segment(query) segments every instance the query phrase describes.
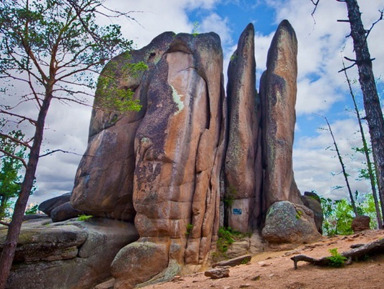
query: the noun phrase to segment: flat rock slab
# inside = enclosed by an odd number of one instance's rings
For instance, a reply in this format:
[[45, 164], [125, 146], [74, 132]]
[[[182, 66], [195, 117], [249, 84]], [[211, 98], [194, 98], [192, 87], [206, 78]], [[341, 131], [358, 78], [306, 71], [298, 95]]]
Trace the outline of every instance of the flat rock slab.
[[251, 255], [246, 255], [242, 256], [228, 260], [222, 261], [214, 264], [212, 267], [216, 267], [231, 266], [231, 267], [243, 264], [246, 264], [250, 262], [252, 257]]
[[[114, 257], [122, 247], [138, 239], [138, 234], [133, 224], [121, 221], [99, 218], [93, 218], [86, 221], [79, 221], [75, 219], [55, 223], [45, 220], [24, 221], [16, 254], [16, 262], [13, 266], [7, 285], [8, 289], [30, 289], [41, 288], [60, 289], [65, 288], [88, 289], [111, 277], [110, 266]], [[6, 230], [0, 230], [0, 241], [4, 242]]]
[[227, 267], [221, 267], [213, 269], [206, 271], [205, 271], [204, 275], [211, 278], [212, 279], [218, 279], [222, 278], [229, 277], [229, 268]]
[[[24, 222], [20, 233], [14, 261], [21, 262], [50, 261], [75, 258], [78, 252], [77, 248], [84, 244], [88, 236], [87, 232], [73, 225], [66, 225], [54, 227], [50, 226], [50, 222], [46, 220], [42, 220], [44, 221]], [[6, 238], [7, 230], [0, 230], [0, 248], [2, 251], [3, 244]]]

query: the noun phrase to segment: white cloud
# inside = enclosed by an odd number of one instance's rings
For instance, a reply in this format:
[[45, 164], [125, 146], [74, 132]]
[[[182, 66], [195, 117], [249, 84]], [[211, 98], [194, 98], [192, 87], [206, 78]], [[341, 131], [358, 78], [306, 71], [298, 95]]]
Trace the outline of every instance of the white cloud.
[[[316, 190], [320, 195], [336, 199], [346, 197], [348, 193], [344, 177], [341, 173], [342, 169], [333, 145], [333, 141], [328, 130], [319, 130], [317, 135], [313, 137], [303, 137], [297, 141], [296, 147], [294, 151], [294, 164], [295, 178], [299, 188], [302, 192]], [[331, 125], [339, 149], [346, 167], [347, 173], [350, 174], [349, 180], [353, 194], [357, 190], [360, 192], [369, 192], [370, 188], [368, 183], [364, 181], [357, 181], [358, 173], [359, 169], [363, 168], [364, 156], [361, 154], [356, 154], [353, 150], [354, 147], [361, 147], [360, 133], [356, 131], [356, 120], [352, 118], [335, 121]], [[332, 190], [337, 186], [343, 186], [343, 188], [338, 190]]]
[[214, 32], [218, 34], [220, 36], [222, 44], [224, 47], [229, 45], [232, 44], [231, 32], [228, 25], [228, 20], [227, 18], [223, 18], [216, 14], [217, 13], [213, 13], [208, 16], [209, 17], [204, 18], [198, 30], [201, 30], [201, 32]]
[[271, 43], [274, 33], [268, 34], [270, 35], [264, 35], [257, 31], [255, 31], [255, 55], [257, 71], [257, 78], [260, 79], [262, 73], [266, 68], [267, 57], [267, 53]]

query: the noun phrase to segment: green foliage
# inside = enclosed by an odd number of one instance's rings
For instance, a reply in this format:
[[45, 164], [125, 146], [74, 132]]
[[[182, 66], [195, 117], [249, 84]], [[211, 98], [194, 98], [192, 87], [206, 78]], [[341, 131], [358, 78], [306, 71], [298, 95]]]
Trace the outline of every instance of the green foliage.
[[233, 60], [237, 59], [238, 55], [234, 53], [234, 54], [231, 55], [230, 61], [235, 61]]
[[351, 228], [351, 224], [354, 218], [352, 206], [351, 206], [346, 199], [336, 200], [321, 198], [322, 205], [324, 217], [323, 226], [323, 230], [324, 234], [332, 236], [337, 234], [346, 235], [354, 233]]
[[[321, 203], [323, 211], [324, 218], [323, 225], [323, 231], [325, 235], [333, 236], [334, 235], [345, 235], [352, 234], [351, 224], [353, 220], [354, 216], [352, 207], [346, 199], [337, 200], [333, 200], [329, 198], [321, 198]], [[377, 227], [376, 211], [373, 197], [371, 193], [361, 194], [355, 191], [355, 198], [357, 202], [357, 207], [359, 215], [368, 215], [371, 219], [371, 228]]]
[[[98, 104], [101, 109], [114, 111], [122, 113], [128, 111], [139, 111], [141, 107], [139, 100], [133, 98], [134, 92], [129, 88], [120, 86], [118, 82], [119, 78], [129, 78], [127, 77], [139, 78], [148, 67], [143, 61], [136, 63], [128, 63], [124, 64], [119, 67], [116, 67], [117, 63], [111, 63], [103, 72], [100, 76], [98, 82], [98, 89], [97, 93], [98, 97]], [[129, 54], [125, 54], [128, 61], [129, 59]], [[120, 77], [116, 74], [120, 74]]]
[[94, 216], [90, 215], [88, 215], [82, 214], [84, 215], [79, 215], [77, 219], [79, 221], [86, 221], [92, 218]]
[[186, 234], [187, 236], [191, 234], [193, 228], [193, 224], [187, 224], [185, 236]]
[[20, 130], [12, 131], [7, 134], [13, 139], [8, 138], [4, 136], [0, 135], [0, 148], [2, 151], [0, 157], [0, 220], [6, 217], [10, 217], [7, 209], [12, 206], [11, 198], [17, 197], [19, 193], [21, 186], [21, 171], [23, 167], [22, 159], [26, 159], [26, 148], [15, 143], [12, 139], [18, 141], [22, 141], [24, 135]]
[[300, 219], [303, 214], [304, 213], [300, 210], [296, 210], [296, 217], [295, 215], [296, 219]]
[[230, 227], [220, 227], [218, 233], [217, 249], [218, 251], [219, 252], [225, 256], [225, 254], [227, 251], [230, 245], [234, 243], [236, 240], [240, 240], [246, 237], [249, 237], [249, 234], [244, 234], [235, 230], [234, 230]]
[[35, 205], [25, 211], [25, 215], [29, 215], [36, 214], [38, 210], [38, 205]]
[[337, 248], [334, 248], [329, 250], [330, 254], [331, 252], [331, 256], [327, 258], [330, 260], [330, 266], [338, 268], [344, 266], [345, 262], [347, 259], [347, 258], [343, 256], [339, 253], [338, 252]]

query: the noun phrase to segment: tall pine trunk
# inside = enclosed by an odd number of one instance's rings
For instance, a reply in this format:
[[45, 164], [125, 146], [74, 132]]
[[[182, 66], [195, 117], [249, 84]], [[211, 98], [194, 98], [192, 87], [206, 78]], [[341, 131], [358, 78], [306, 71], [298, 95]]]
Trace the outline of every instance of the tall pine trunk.
[[39, 113], [36, 125], [33, 144], [30, 153], [27, 167], [19, 196], [16, 202], [11, 222], [8, 228], [8, 232], [0, 258], [0, 289], [4, 289], [6, 285], [8, 277], [10, 273], [15, 253], [25, 211], [31, 190], [33, 186], [36, 171], [40, 153], [41, 144], [42, 144], [45, 121], [52, 97], [52, 86], [47, 89], [46, 95]]
[[380, 199], [383, 207], [384, 193], [384, 121], [372, 67], [372, 62], [368, 47], [366, 30], [364, 28], [361, 18], [361, 12], [360, 12], [357, 0], [345, 0], [348, 11], [348, 17], [351, 29], [351, 36], [353, 40], [354, 49], [356, 57], [356, 65], [358, 66], [359, 80], [363, 95], [364, 105], [372, 146], [372, 150], [377, 173], [379, 192]]

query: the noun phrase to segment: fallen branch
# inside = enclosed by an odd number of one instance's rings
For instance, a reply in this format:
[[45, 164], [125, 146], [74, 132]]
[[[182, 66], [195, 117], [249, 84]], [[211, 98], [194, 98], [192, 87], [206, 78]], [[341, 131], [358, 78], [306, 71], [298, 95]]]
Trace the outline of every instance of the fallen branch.
[[[361, 246], [348, 251], [342, 253], [341, 255], [348, 259], [347, 263], [349, 263], [353, 260], [358, 261], [362, 257], [366, 257], [364, 256], [371, 255], [384, 254], [384, 238]], [[331, 266], [331, 256], [324, 257], [319, 259], [314, 258], [304, 255], [296, 255], [291, 258], [294, 263], [294, 268], [297, 269], [297, 263], [300, 261], [304, 261], [312, 264], [318, 266]]]

